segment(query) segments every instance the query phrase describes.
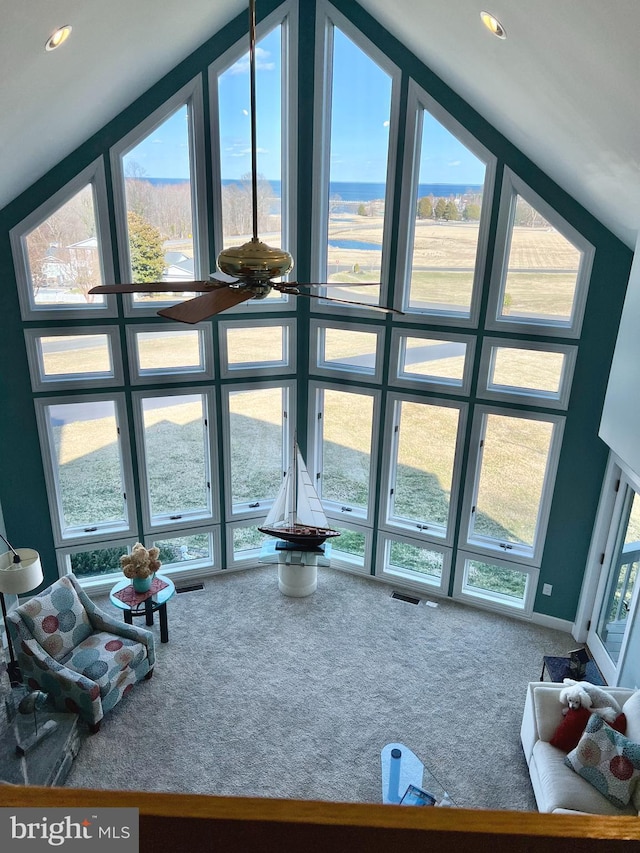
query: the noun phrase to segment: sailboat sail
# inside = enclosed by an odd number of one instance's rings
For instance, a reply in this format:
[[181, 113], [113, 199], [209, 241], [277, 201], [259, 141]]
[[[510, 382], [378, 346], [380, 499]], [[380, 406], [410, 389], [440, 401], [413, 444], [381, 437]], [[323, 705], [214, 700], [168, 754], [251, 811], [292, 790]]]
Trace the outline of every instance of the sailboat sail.
[[338, 531], [331, 529], [328, 525], [328, 521], [298, 446], [295, 441], [292, 462], [286, 474], [279, 492], [265, 521], [259, 530], [270, 535], [309, 547], [316, 547], [328, 538], [340, 535]]

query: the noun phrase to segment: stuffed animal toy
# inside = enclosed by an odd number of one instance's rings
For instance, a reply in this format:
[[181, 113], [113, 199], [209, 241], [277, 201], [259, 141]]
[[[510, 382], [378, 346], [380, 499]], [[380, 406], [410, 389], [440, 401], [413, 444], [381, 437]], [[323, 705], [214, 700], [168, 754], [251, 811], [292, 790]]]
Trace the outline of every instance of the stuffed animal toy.
[[612, 723], [621, 711], [620, 705], [611, 695], [601, 688], [588, 682], [565, 678], [563, 683], [567, 686], [559, 693], [559, 701], [568, 706], [562, 710], [565, 716], [569, 709], [585, 708], [599, 715], [608, 723]]
[[155, 547], [147, 549], [140, 543], [136, 543], [133, 547], [131, 554], [122, 556], [120, 562], [124, 573], [127, 578], [146, 578], [153, 574], [161, 567], [161, 563], [158, 559], [159, 553], [159, 549]]

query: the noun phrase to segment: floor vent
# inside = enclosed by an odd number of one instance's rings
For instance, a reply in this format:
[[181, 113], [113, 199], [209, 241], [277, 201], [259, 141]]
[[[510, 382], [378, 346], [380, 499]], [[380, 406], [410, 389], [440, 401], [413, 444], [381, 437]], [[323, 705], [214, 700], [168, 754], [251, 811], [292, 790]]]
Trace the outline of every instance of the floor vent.
[[422, 599], [395, 591], [391, 595], [392, 598], [406, 602], [414, 605], [418, 605]]
[[191, 585], [185, 585], [180, 587], [176, 587], [176, 593], [182, 593], [196, 591], [205, 589], [203, 583], [195, 583]]

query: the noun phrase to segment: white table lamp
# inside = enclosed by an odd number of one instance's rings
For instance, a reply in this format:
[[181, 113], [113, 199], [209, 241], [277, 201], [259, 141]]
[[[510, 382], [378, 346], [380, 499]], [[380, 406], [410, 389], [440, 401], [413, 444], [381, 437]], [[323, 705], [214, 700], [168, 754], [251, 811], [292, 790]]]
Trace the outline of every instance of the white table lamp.
[[43, 573], [39, 555], [37, 551], [27, 548], [14, 549], [1, 533], [0, 537], [10, 550], [0, 556], [0, 600], [10, 659], [8, 668], [11, 684], [20, 683], [22, 679], [19, 667], [15, 658], [7, 621], [7, 614], [4, 594], [10, 594], [15, 595], [31, 591], [37, 587], [43, 581]]

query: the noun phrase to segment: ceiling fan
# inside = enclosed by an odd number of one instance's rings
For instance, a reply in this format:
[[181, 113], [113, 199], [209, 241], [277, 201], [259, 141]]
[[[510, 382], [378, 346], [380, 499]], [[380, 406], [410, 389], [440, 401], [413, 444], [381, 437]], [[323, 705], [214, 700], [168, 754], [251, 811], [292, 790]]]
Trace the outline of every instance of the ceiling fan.
[[[250, 70], [250, 110], [252, 209], [253, 236], [249, 242], [222, 250], [217, 259], [218, 270], [232, 278], [229, 282], [212, 276], [206, 281], [129, 283], [100, 285], [91, 289], [88, 293], [201, 292], [201, 295], [157, 311], [159, 315], [177, 321], [195, 324], [251, 299], [265, 299], [272, 289], [284, 294], [304, 297], [351, 305], [361, 305], [370, 309], [388, 312], [404, 313], [395, 308], [324, 296], [316, 293], [300, 291], [300, 288], [325, 287], [330, 284], [303, 284], [298, 282], [279, 282], [273, 281], [287, 275], [294, 267], [293, 257], [285, 250], [268, 246], [258, 238], [258, 202], [256, 111], [256, 71], [255, 0], [249, 0]], [[359, 286], [380, 286], [378, 282], [356, 285]], [[330, 282], [331, 287], [340, 286], [341, 282]]]

